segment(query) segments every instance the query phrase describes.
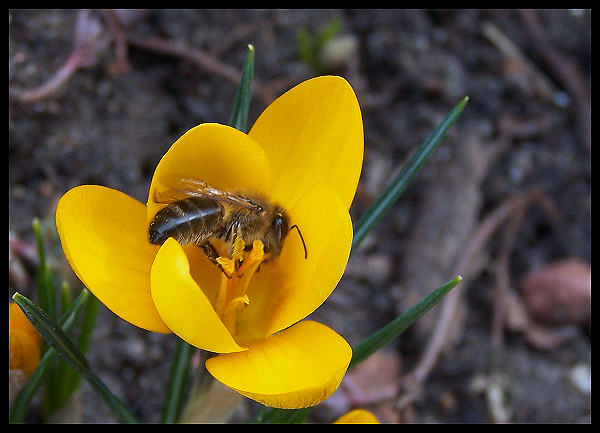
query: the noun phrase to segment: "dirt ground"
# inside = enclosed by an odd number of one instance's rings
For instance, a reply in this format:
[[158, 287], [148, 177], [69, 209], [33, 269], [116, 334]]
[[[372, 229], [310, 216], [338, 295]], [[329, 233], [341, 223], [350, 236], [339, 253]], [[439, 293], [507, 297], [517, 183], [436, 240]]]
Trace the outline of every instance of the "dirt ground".
[[[30, 222], [37, 216], [51, 227], [56, 201], [67, 189], [80, 184], [101, 184], [116, 188], [144, 202], [153, 170], [168, 147], [189, 128], [203, 122], [227, 122], [248, 42], [255, 46], [255, 91], [250, 114], [250, 124], [272, 99], [300, 81], [325, 72], [345, 76], [356, 91], [364, 116], [365, 156], [361, 181], [351, 213], [355, 221], [444, 116], [467, 94], [471, 100], [434, 155], [405, 194], [351, 258], [345, 275], [332, 297], [312, 315], [355, 344], [441, 284], [461, 274], [464, 279], [441, 306], [436, 306], [395, 342], [348, 374], [339, 390], [311, 413], [310, 422], [329, 422], [356, 405], [374, 411], [382, 422], [421, 423], [591, 423], [591, 220], [591, 12], [587, 10], [516, 11], [512, 10], [171, 10], [134, 11], [9, 10], [9, 297], [16, 291], [33, 295], [34, 242]], [[138, 330], [101, 307], [89, 359], [94, 370], [144, 423], [158, 422], [174, 343], [173, 338]], [[86, 383], [69, 419], [89, 423], [118, 422]], [[341, 27], [326, 49], [317, 51], [319, 70], [300, 59], [297, 40], [301, 30], [313, 37], [336, 21]], [[55, 237], [50, 256], [57, 271], [65, 267]], [[230, 421], [243, 421], [256, 407], [246, 401]], [[38, 87], [56, 78], [57, 71], [65, 72], [61, 86]], [[28, 422], [40, 421], [34, 406]], [[78, 17], [84, 25], [74, 31]]]

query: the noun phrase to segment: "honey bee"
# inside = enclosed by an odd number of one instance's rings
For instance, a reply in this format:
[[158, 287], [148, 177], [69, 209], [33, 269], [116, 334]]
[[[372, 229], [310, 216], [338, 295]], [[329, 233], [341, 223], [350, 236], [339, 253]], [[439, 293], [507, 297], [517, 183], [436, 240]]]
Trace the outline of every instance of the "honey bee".
[[[152, 244], [161, 245], [171, 236], [182, 245], [194, 244], [200, 247], [209, 260], [217, 266], [229, 278], [217, 260], [221, 256], [212, 242], [221, 239], [228, 247], [228, 257], [233, 260], [233, 246], [239, 238], [243, 241], [245, 251], [251, 251], [254, 240], [261, 240], [264, 246], [265, 262], [274, 261], [280, 256], [284, 242], [289, 232], [295, 228], [298, 232], [304, 248], [304, 255], [306, 260], [307, 254], [305, 242], [297, 225], [290, 225], [288, 216], [282, 207], [257, 194], [240, 193], [228, 191], [213, 187], [201, 180], [186, 178], [176, 181], [176, 186], [159, 194], [155, 192], [154, 202], [168, 204], [156, 213], [149, 226], [149, 239]], [[236, 262], [236, 268], [240, 266], [241, 262]]]

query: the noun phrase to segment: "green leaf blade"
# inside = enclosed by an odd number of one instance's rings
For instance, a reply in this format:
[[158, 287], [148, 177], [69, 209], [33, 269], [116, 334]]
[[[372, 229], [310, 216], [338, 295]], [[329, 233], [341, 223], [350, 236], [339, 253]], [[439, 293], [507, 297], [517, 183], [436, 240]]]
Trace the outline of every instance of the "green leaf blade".
[[41, 224], [39, 219], [35, 218], [32, 223], [32, 226], [37, 246], [39, 265], [35, 275], [36, 286], [39, 304], [52, 318], [57, 317], [57, 310], [53, 277], [48, 262], [47, 263]]
[[349, 369], [361, 362], [391, 342], [401, 334], [415, 321], [435, 305], [451, 290], [463, 279], [459, 276], [439, 287], [412, 307], [406, 312], [395, 319], [387, 325], [371, 335], [356, 346], [353, 350], [353, 354]]
[[167, 392], [164, 404], [161, 423], [168, 424], [177, 423], [181, 415], [188, 392], [191, 366], [191, 358], [197, 349], [183, 340], [179, 339], [177, 343], [176, 351], [173, 358]]
[[[412, 307], [406, 312], [395, 319], [387, 325], [374, 333], [353, 348], [353, 355], [348, 369], [352, 368], [391, 342], [400, 335], [415, 321], [435, 305], [451, 290], [463, 279], [459, 276], [439, 287]], [[272, 423], [301, 423], [306, 420], [312, 408], [294, 409], [280, 409], [263, 407], [251, 422], [263, 424]]]
[[75, 369], [81, 373], [88, 371], [89, 367], [86, 360], [69, 338], [63, 329], [38, 306], [29, 299], [17, 292], [13, 295], [13, 299], [19, 306], [29, 320], [44, 339], [59, 355], [68, 360]]
[[229, 120], [229, 125], [243, 132], [247, 132], [247, 125], [249, 109], [251, 98], [252, 83], [254, 71], [254, 47], [249, 44], [248, 47], [248, 52], [242, 68], [242, 71], [239, 85], [235, 95], [234, 104]]
[[393, 180], [390, 184], [357, 221], [354, 227], [354, 235], [352, 245], [352, 251], [354, 251], [367, 235], [395, 203], [406, 189], [412, 180], [439, 145], [443, 137], [461, 113], [468, 102], [469, 98], [465, 97], [460, 103], [456, 105], [438, 126], [419, 147], [408, 162]]
[[102, 382], [91, 370], [85, 358], [63, 329], [37, 305], [29, 299], [17, 292], [13, 295], [13, 299], [19, 306], [32, 324], [54, 351], [84, 377], [96, 392], [100, 395], [110, 408], [123, 422], [130, 423], [138, 423], [137, 419], [128, 409]]
[[[47, 366], [53, 364], [57, 354], [51, 347], [43, 356], [34, 372], [15, 400], [9, 414], [9, 423], [19, 423], [23, 421], [29, 403], [42, 383], [42, 379]], [[67, 332], [75, 322], [76, 316], [79, 310], [88, 298], [90, 293], [86, 290], [83, 290], [76, 299], [71, 306], [63, 315], [60, 320], [61, 327]]]

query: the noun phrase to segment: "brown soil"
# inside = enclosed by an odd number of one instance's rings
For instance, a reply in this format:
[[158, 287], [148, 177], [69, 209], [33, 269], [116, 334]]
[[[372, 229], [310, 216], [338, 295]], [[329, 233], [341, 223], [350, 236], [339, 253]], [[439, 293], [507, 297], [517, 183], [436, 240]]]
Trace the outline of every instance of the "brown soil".
[[[459, 274], [465, 278], [453, 295], [455, 309], [434, 308], [398, 340], [350, 374], [338, 392], [312, 412], [311, 422], [328, 422], [355, 405], [373, 410], [383, 422], [494, 423], [590, 423], [591, 330], [589, 294], [591, 171], [591, 11], [401, 10], [178, 10], [90, 12], [84, 34], [86, 60], [61, 87], [45, 95], [26, 93], [48, 81], [66, 64], [72, 51], [77, 10], [10, 10], [9, 15], [9, 297], [15, 290], [34, 297], [31, 268], [35, 263], [31, 221], [36, 216], [51, 225], [57, 199], [72, 186], [93, 183], [107, 185], [144, 201], [154, 167], [171, 144], [187, 129], [202, 122], [227, 122], [236, 88], [236, 77], [250, 42], [256, 49], [255, 80], [258, 84], [250, 114], [250, 124], [270, 100], [297, 83], [319, 73], [299, 60], [296, 34], [303, 28], [314, 35], [336, 16], [350, 51], [334, 66], [324, 66], [323, 72], [344, 75], [355, 88], [363, 111], [366, 149], [362, 177], [351, 213], [356, 220], [418, 146], [455, 104], [468, 94], [470, 102], [433, 157], [399, 201], [350, 260], [346, 275], [330, 299], [313, 315], [355, 344], [441, 284]], [[96, 372], [143, 422], [158, 422], [174, 339], [133, 328], [102, 307], [88, 359]], [[577, 258], [589, 267], [572, 278], [583, 283], [583, 301], [568, 290], [557, 306], [580, 302], [582, 310], [567, 320], [539, 313], [534, 297], [525, 296], [520, 282], [531, 273], [566, 258]], [[85, 383], [81, 395], [82, 423], [98, 423], [118, 421]], [[246, 403], [232, 420], [241, 422], [256, 406]], [[54, 238], [51, 258], [58, 269], [63, 258]], [[556, 295], [553, 285], [541, 286], [542, 299]], [[503, 218], [493, 219], [502, 209], [509, 211]], [[27, 420], [40, 421], [34, 409]]]

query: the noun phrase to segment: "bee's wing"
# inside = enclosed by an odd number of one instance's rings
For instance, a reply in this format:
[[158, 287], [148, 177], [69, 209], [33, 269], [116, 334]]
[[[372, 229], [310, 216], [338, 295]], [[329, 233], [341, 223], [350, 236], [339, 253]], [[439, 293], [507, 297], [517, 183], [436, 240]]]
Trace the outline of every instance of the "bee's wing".
[[253, 211], [261, 211], [263, 207], [247, 198], [234, 193], [222, 190], [211, 186], [204, 181], [192, 178], [187, 178], [174, 175], [168, 181], [169, 187], [161, 192], [155, 190], [153, 199], [157, 203], [168, 203], [189, 197], [203, 197], [243, 207]]

